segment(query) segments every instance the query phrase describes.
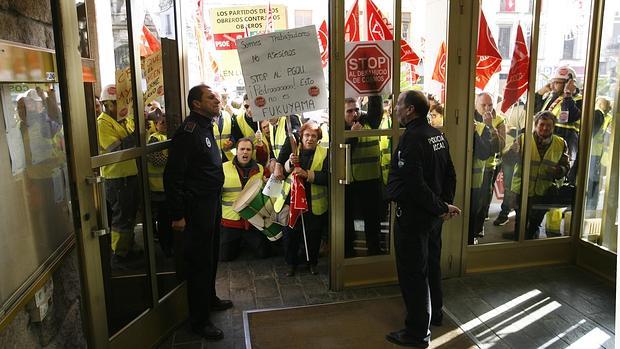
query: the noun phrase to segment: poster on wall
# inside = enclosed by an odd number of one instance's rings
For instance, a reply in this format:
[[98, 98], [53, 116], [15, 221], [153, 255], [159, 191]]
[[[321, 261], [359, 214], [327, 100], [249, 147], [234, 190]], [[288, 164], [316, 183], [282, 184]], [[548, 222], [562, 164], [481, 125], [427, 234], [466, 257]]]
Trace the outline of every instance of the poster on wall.
[[[265, 5], [259, 6], [243, 6], [210, 8], [210, 14], [211, 30], [213, 34], [213, 38], [216, 51], [216, 57], [219, 67], [220, 73], [225, 83], [234, 86], [243, 86], [243, 79], [239, 59], [237, 53], [236, 40], [254, 35], [261, 34], [271, 30], [278, 31], [287, 29], [287, 23], [286, 6], [270, 4], [270, 8], [266, 3]], [[271, 10], [271, 20], [268, 21], [269, 11], [269, 7]], [[269, 22], [272, 28], [267, 28]]]
[[316, 27], [312, 25], [283, 31], [240, 39], [236, 41], [237, 49], [242, 68], [246, 91], [253, 109], [253, 118], [257, 121], [270, 118], [324, 109], [328, 107], [327, 93], [319, 49]]

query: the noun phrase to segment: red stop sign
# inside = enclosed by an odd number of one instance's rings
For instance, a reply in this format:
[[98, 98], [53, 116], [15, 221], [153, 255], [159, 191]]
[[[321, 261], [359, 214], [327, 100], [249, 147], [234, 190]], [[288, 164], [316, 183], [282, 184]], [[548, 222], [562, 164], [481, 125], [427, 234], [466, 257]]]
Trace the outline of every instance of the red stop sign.
[[392, 59], [377, 43], [369, 42], [356, 45], [345, 58], [345, 68], [346, 82], [356, 91], [360, 94], [378, 94], [391, 81], [392, 71]]

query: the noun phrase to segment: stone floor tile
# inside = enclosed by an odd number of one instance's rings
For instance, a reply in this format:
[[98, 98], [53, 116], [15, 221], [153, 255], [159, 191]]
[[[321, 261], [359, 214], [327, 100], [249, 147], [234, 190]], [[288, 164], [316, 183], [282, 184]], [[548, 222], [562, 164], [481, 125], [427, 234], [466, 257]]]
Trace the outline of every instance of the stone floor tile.
[[267, 278], [265, 279], [255, 279], [256, 295], [257, 297], [266, 298], [280, 297], [277, 284], [274, 278]]
[[257, 297], [257, 308], [262, 309], [279, 308], [283, 306], [282, 298], [278, 297], [273, 297], [269, 298], [261, 297]]

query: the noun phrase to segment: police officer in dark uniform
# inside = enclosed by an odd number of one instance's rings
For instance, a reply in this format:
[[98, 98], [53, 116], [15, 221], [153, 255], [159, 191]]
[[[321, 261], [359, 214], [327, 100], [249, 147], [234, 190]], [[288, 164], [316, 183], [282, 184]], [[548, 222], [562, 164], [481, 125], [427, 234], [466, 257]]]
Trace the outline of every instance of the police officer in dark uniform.
[[218, 299], [215, 292], [215, 281], [218, 261], [221, 212], [221, 196], [224, 179], [220, 151], [215, 141], [212, 122], [214, 117], [218, 115], [220, 102], [209, 86], [199, 85], [189, 90], [187, 102], [191, 112], [173, 136], [168, 159], [164, 174], [165, 191], [171, 212], [172, 228], [177, 231], [183, 231], [189, 309], [190, 313], [190, 323], [193, 331], [206, 339], [217, 340], [223, 338], [223, 332], [212, 324], [209, 318], [210, 311], [227, 309], [233, 306], [231, 301]]
[[460, 209], [452, 205], [456, 184], [456, 177], [447, 142], [442, 133], [428, 124], [427, 117], [429, 103], [424, 94], [418, 91], [407, 91], [400, 94], [395, 111], [399, 121], [406, 128], [393, 155], [386, 189], [389, 199], [397, 203], [395, 233], [396, 263], [400, 286], [407, 311], [404, 329], [388, 334], [385, 339], [399, 345], [426, 348], [430, 341], [430, 324], [441, 325], [443, 315], [440, 267], [441, 237], [442, 221], [460, 213]]

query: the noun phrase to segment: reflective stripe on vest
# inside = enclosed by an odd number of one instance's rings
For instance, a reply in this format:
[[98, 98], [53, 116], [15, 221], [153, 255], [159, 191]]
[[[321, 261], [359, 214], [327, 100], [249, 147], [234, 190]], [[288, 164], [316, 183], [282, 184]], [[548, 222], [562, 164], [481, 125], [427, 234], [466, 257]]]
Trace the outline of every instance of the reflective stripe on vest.
[[[366, 180], [377, 179], [381, 176], [380, 167], [380, 157], [381, 155], [379, 145], [379, 136], [371, 136], [369, 137], [359, 137], [358, 142], [354, 148], [351, 155], [352, 173], [353, 181], [361, 181]], [[364, 125], [362, 129], [371, 129], [370, 125]]]
[[[564, 123], [559, 122], [559, 118], [561, 110], [561, 106], [563, 99], [562, 95], [559, 97], [560, 101], [551, 109], [552, 114], [556, 116], [556, 120], [555, 127], [556, 127], [574, 130], [577, 134], [580, 130], [581, 118], [574, 122], [570, 122]], [[543, 106], [542, 110], [546, 110], [546, 109], [552, 101], [548, 98], [545, 102]], [[572, 98], [575, 102], [583, 99], [581, 95], [577, 95]]]
[[[326, 212], [328, 208], [327, 186], [311, 183], [311, 204], [312, 214], [316, 215], [320, 215]], [[309, 170], [315, 171], [319, 171], [323, 168], [323, 163], [328, 154], [327, 148], [318, 145], [313, 156], [312, 162]], [[287, 177], [287, 178], [283, 185], [282, 189], [274, 205], [275, 212], [280, 212], [283, 207], [290, 190], [292, 181], [292, 174]]]
[[[165, 166], [155, 166], [149, 161], [147, 165], [148, 171], [149, 186], [151, 191], [158, 192], [164, 192], [163, 179], [163, 175]], [[167, 135], [159, 132], [156, 132], [150, 135], [149, 140], [155, 138], [157, 142], [161, 142], [167, 140]], [[169, 150], [165, 149], [160, 151], [167, 155], [168, 151]], [[154, 142], [148, 142], [151, 143], [156, 143]]]
[[[241, 218], [238, 213], [233, 210], [232, 207], [242, 191], [241, 180], [240, 180], [238, 171], [232, 160], [223, 164], [223, 170], [225, 179], [222, 191], [222, 218], [230, 220], [240, 220]], [[257, 177], [258, 180], [262, 180], [263, 173], [263, 169], [262, 165], [258, 164], [259, 172], [253, 175], [247, 182]]]
[[[483, 173], [485, 168], [486, 160], [481, 160], [474, 155], [473, 159], [472, 172], [472, 180], [471, 189], [477, 189], [481, 188], [483, 180]], [[475, 129], [477, 134], [481, 137], [486, 125], [483, 123], [474, 121]]]
[[[122, 139], [127, 137], [133, 130], [134, 124], [132, 119], [126, 119], [125, 126], [123, 126], [106, 113], [102, 113], [97, 119], [97, 129], [99, 141], [100, 153], [106, 153], [116, 151], [120, 145]], [[132, 176], [138, 173], [135, 159], [125, 161], [103, 166], [101, 168], [101, 175], [105, 178], [111, 179]]]
[[[560, 136], [552, 135], [552, 139], [551, 144], [541, 160], [533, 135], [531, 135], [532, 139], [532, 144], [529, 181], [528, 192], [528, 196], [544, 196], [547, 190], [553, 185], [554, 181], [546, 178], [551, 171], [555, 171], [555, 166], [559, 163], [564, 151], [564, 141]], [[511, 186], [511, 192], [520, 193], [521, 189], [521, 176], [522, 166], [520, 162], [516, 163]], [[522, 134], [519, 139], [520, 144], [523, 145], [524, 135]]]
[[[387, 136], [380, 136], [379, 146], [381, 154], [381, 171], [383, 183], [385, 185], [387, 185], [389, 171], [391, 160], [391, 137]], [[380, 125], [380, 129], [391, 129], [392, 125], [391, 119], [389, 115], [386, 117], [384, 117]]]
[[[231, 140], [232, 121], [231, 117], [226, 111], [222, 111], [222, 116], [221, 114], [222, 122], [222, 129], [220, 132], [219, 128], [218, 123], [213, 123], [213, 130], [215, 139], [219, 149], [221, 150], [224, 143]], [[229, 150], [224, 152], [224, 154], [228, 160], [232, 160], [234, 156], [231, 150]], [[226, 159], [223, 160], [226, 161]]]

